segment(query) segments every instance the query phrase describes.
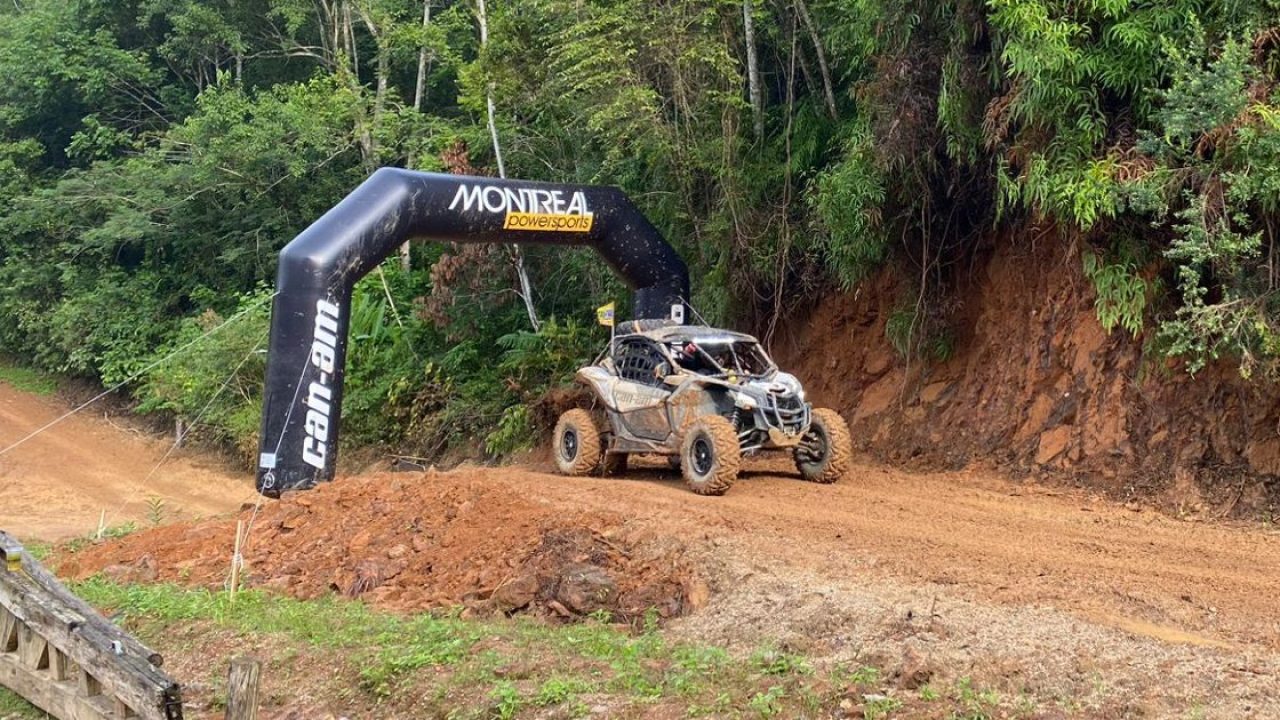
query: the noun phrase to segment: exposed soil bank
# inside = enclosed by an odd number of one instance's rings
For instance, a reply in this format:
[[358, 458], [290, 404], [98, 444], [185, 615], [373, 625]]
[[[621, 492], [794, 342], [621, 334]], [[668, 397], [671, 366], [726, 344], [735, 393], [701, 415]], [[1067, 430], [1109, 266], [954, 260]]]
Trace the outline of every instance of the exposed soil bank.
[[1224, 362], [1191, 378], [1181, 367], [1150, 350], [1151, 322], [1146, 337], [1135, 339], [1121, 329], [1107, 334], [1096, 319], [1094, 286], [1083, 275], [1078, 251], [1029, 240], [1004, 240], [963, 274], [950, 320], [953, 354], [945, 363], [906, 362], [886, 340], [885, 325], [896, 309], [916, 300], [887, 271], [855, 293], [831, 296], [774, 342], [779, 363], [800, 376], [813, 399], [844, 412], [861, 447], [889, 461], [936, 469], [958, 469], [971, 464], [1068, 478], [1119, 499], [1142, 498], [1173, 512], [1264, 519], [1280, 514], [1280, 388], [1266, 380], [1242, 381], [1233, 364]]

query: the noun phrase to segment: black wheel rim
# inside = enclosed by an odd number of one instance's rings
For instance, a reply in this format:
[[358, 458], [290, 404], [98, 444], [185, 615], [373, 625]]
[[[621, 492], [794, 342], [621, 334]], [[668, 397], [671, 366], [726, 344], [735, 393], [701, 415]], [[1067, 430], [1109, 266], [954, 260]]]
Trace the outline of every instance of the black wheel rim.
[[571, 461], [575, 459], [578, 451], [578, 439], [575, 431], [571, 428], [565, 430], [561, 440], [561, 447], [562, 457], [566, 460]]
[[714, 461], [714, 453], [711, 444], [705, 436], [698, 436], [694, 441], [692, 448], [692, 466], [696, 475], [701, 476], [706, 475], [712, 468]]

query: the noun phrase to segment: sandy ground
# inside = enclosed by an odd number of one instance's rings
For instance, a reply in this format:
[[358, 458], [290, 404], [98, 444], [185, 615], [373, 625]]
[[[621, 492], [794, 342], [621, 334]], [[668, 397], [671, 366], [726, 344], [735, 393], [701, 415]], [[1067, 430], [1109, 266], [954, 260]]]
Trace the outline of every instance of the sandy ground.
[[[181, 451], [159, 464], [171, 445], [109, 421], [90, 407], [0, 457], [0, 528], [23, 539], [58, 540], [95, 531], [104, 512], [108, 526], [134, 521], [144, 525], [149, 513], [149, 499], [160, 498], [164, 517], [171, 519], [199, 517], [237, 509], [241, 503], [255, 499], [251, 476], [237, 477], [227, 471], [214, 459], [185, 457]], [[4, 448], [66, 412], [66, 404], [56, 398], [35, 396], [0, 382], [0, 448]]]

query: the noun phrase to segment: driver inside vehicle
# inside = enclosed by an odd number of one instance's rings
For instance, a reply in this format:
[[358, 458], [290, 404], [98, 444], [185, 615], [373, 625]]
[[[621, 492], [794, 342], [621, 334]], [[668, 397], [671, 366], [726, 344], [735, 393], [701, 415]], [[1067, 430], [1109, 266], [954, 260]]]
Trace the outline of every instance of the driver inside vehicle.
[[715, 368], [707, 359], [705, 355], [697, 345], [692, 341], [681, 347], [674, 348], [673, 354], [678, 364], [687, 371], [703, 374], [710, 374], [715, 372]]

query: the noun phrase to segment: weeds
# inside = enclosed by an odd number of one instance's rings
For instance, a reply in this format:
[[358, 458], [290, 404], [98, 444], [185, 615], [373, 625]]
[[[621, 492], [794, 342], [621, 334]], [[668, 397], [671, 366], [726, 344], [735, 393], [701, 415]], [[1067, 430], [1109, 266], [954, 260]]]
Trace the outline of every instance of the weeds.
[[764, 674], [777, 676], [795, 674], [806, 675], [812, 673], [812, 668], [806, 660], [799, 656], [786, 653], [773, 648], [763, 648], [756, 651], [751, 658], [752, 664]]
[[167, 514], [167, 508], [164, 499], [157, 495], [152, 495], [147, 498], [147, 519], [152, 527], [157, 527], [163, 522]]
[[888, 717], [894, 712], [900, 709], [903, 705], [902, 701], [895, 698], [887, 697], [867, 697], [863, 709], [863, 717], [867, 720], [882, 720]]
[[11, 364], [0, 358], [0, 383], [5, 383], [20, 391], [46, 396], [51, 395], [57, 391], [57, 381], [50, 376], [37, 371]]
[[[529, 619], [464, 620], [457, 614], [401, 616], [375, 611], [361, 603], [333, 597], [304, 601], [246, 589], [232, 605], [225, 593], [163, 585], [135, 586], [97, 578], [75, 584], [73, 590], [97, 607], [104, 607], [145, 640], [160, 646], [211, 622], [222, 648], [269, 644], [282, 648], [276, 654], [333, 658], [335, 692], [352, 706], [388, 709], [410, 704], [417, 715], [479, 720], [541, 716], [580, 717], [589, 712], [586, 700], [609, 707], [612, 714], [631, 716], [642, 707], [678, 708], [688, 717], [786, 718], [823, 716], [855, 689], [862, 699], [863, 717], [873, 720], [912, 715], [912, 703], [933, 702], [928, 715], [959, 720], [985, 720], [1001, 708], [1000, 696], [963, 678], [944, 696], [927, 685], [915, 696], [894, 697], [885, 695], [883, 671], [873, 666], [819, 668], [803, 656], [765, 645], [747, 656], [736, 656], [722, 648], [670, 641], [651, 623], [640, 631], [595, 619], [572, 625], [557, 625]], [[226, 630], [239, 635], [235, 642], [225, 642]], [[0, 718], [9, 709], [0, 694]]]
[[946, 362], [954, 353], [954, 344], [951, 334], [941, 316], [942, 310], [938, 308], [926, 307], [919, 313], [914, 303], [901, 305], [891, 313], [886, 322], [884, 333], [887, 339], [899, 355], [905, 359], [913, 358], [933, 362]]
[[499, 720], [511, 720], [521, 708], [523, 704], [519, 691], [511, 682], [500, 682], [490, 693], [489, 697], [493, 704], [493, 716]]
[[766, 691], [756, 693], [748, 703], [749, 708], [754, 711], [762, 718], [770, 718], [778, 716], [782, 711], [781, 701], [786, 697], [786, 691], [780, 686], [772, 686]]
[[40, 561], [46, 560], [53, 553], [53, 548], [50, 544], [38, 541], [23, 542], [23, 547], [26, 553], [33, 559]]
[[129, 521], [118, 525], [105, 526], [95, 531], [68, 541], [67, 548], [70, 552], [75, 552], [91, 544], [104, 540], [123, 538], [137, 531], [137, 526], [135, 522]]
[[0, 686], [0, 718], [7, 720], [44, 720], [48, 716], [16, 694]]

